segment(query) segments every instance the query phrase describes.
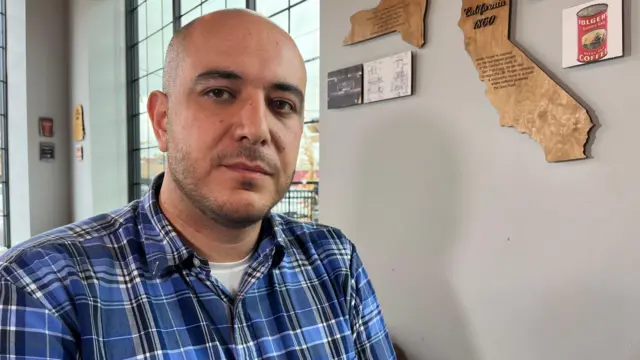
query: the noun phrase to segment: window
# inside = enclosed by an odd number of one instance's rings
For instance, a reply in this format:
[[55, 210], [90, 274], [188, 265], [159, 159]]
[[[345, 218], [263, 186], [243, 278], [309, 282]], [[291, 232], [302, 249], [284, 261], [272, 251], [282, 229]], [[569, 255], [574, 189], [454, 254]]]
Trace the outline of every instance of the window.
[[202, 15], [225, 8], [248, 8], [263, 14], [291, 34], [305, 59], [308, 74], [307, 97], [305, 108], [305, 125], [296, 172], [291, 189], [274, 211], [307, 220], [317, 220], [318, 177], [319, 165], [319, 20], [319, 0], [128, 0], [128, 18], [127, 22], [129, 99], [128, 104], [129, 137], [130, 199], [140, 198], [148, 189], [154, 177], [165, 169], [166, 157], [159, 151], [146, 109], [147, 96], [150, 91], [161, 89], [165, 52], [174, 31]]
[[6, 11], [5, 0], [0, 0], [0, 246], [9, 247], [9, 212], [7, 158], [8, 160], [7, 151], [8, 137], [7, 132], [8, 128], [7, 121], [7, 82], [6, 59]]
[[269, 17], [275, 23], [288, 32], [295, 41], [305, 61], [308, 76], [304, 119], [305, 124], [298, 159], [298, 163], [291, 188], [282, 201], [275, 207], [273, 211], [306, 221], [318, 221], [319, 167], [319, 103], [320, 99], [319, 48], [319, 0], [256, 0], [257, 12]]

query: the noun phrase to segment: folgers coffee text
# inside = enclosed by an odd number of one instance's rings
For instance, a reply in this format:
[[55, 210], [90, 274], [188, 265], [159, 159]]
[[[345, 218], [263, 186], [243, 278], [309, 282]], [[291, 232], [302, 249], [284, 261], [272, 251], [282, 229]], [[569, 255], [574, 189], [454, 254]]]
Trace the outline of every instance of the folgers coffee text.
[[582, 9], [577, 13], [578, 25], [578, 62], [583, 63], [598, 61], [606, 57], [608, 54], [607, 40], [608, 36], [608, 4], [595, 4]]

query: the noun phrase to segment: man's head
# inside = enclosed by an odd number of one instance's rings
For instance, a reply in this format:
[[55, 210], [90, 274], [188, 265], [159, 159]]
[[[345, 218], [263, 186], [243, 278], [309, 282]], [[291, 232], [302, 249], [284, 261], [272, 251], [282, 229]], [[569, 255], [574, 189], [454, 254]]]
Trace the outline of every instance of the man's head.
[[268, 20], [252, 12], [243, 10], [222, 10], [199, 18], [176, 33], [167, 50], [163, 82], [164, 92], [155, 91], [149, 95], [148, 110], [160, 150], [167, 153], [168, 165], [164, 182], [171, 181], [186, 199], [210, 219], [228, 227], [244, 227], [258, 222], [283, 197], [290, 185], [295, 168], [303, 126], [304, 92], [306, 85], [306, 73], [304, 63], [294, 42], [287, 33]]

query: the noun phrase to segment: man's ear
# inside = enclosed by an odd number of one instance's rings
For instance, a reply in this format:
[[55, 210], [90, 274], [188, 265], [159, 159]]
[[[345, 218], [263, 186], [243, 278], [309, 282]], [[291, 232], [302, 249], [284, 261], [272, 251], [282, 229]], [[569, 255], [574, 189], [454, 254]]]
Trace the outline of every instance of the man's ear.
[[157, 141], [160, 152], [166, 152], [168, 143], [167, 131], [168, 113], [168, 96], [164, 93], [158, 90], [150, 92], [147, 104], [147, 109], [148, 115], [152, 124]]

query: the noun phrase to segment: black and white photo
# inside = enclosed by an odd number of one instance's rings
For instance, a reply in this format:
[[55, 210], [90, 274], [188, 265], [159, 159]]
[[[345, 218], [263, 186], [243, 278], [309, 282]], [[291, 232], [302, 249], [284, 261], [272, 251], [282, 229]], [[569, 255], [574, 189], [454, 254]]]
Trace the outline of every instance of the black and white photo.
[[336, 109], [361, 104], [362, 102], [362, 79], [363, 77], [362, 64], [353, 66], [328, 73], [328, 109]]

